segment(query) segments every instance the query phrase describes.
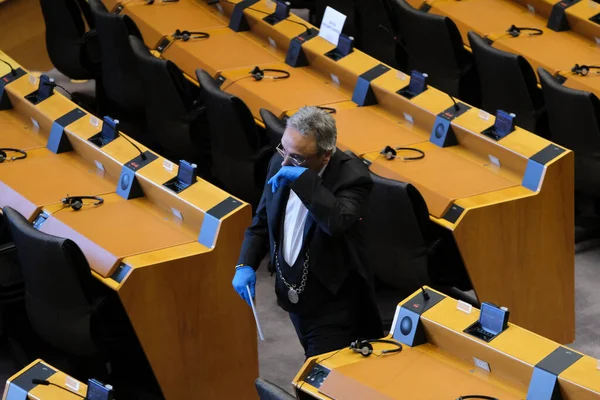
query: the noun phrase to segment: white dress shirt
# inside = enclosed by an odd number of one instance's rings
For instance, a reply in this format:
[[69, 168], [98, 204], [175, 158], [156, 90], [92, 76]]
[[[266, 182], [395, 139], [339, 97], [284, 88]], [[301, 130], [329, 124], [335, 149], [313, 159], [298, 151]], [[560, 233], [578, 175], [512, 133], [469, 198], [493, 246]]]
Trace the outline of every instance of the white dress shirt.
[[[308, 214], [308, 210], [301, 200], [293, 190], [290, 190], [289, 198], [287, 204], [284, 225], [282, 245], [282, 250], [283, 258], [289, 266], [293, 266], [301, 250], [302, 246], [304, 230]], [[327, 165], [327, 163], [321, 170], [318, 175], [321, 177]]]

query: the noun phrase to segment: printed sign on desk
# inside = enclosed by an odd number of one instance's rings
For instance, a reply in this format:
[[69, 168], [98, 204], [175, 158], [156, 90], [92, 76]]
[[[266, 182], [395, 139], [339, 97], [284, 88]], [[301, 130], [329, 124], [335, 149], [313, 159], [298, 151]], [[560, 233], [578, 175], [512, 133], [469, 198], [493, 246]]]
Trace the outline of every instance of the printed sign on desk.
[[319, 36], [323, 37], [327, 41], [337, 46], [338, 44], [339, 37], [342, 31], [345, 21], [347, 17], [343, 14], [336, 10], [328, 6], [325, 11], [320, 28]]

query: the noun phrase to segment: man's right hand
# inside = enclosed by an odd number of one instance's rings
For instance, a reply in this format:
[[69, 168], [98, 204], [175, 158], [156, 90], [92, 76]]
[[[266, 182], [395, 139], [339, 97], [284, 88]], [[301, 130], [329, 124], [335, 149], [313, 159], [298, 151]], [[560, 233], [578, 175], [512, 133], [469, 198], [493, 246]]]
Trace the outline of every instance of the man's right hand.
[[249, 266], [242, 266], [237, 268], [233, 279], [232, 284], [237, 293], [250, 305], [251, 305], [249, 296], [246, 288], [248, 285], [253, 299], [255, 296], [256, 274], [253, 268]]

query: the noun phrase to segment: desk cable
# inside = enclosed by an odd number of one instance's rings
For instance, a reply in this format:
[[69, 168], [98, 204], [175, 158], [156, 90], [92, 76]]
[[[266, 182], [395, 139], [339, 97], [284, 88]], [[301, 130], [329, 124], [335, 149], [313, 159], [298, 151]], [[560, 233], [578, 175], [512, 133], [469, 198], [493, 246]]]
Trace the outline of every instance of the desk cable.
[[10, 72], [12, 76], [16, 76], [17, 75], [17, 71], [15, 69], [11, 64], [6, 61], [2, 59], [0, 59], [0, 61], [7, 65], [11, 70]]
[[250, 78], [254, 77], [251, 75], [247, 75], [249, 76], [243, 76], [234, 80], [233, 80], [230, 82], [225, 86], [221, 88], [221, 91], [224, 91], [231, 86], [237, 82], [241, 80]]
[[[212, 0], [207, 3], [209, 5], [214, 5], [220, 3], [226, 3], [236, 5], [240, 3], [234, 3], [230, 1], [226, 0]], [[304, 27], [307, 33], [310, 31], [310, 28], [305, 24], [301, 22], [294, 21], [287, 18], [281, 21], [285, 21], [290, 22]], [[260, 10], [250, 7], [248, 7], [244, 8], [250, 10], [267, 15], [271, 15], [271, 13]]]
[[50, 381], [43, 379], [32, 379], [32, 384], [39, 385], [49, 386], [49, 385], [57, 387], [63, 390], [81, 398], [85, 399], [86, 397], [74, 391]]
[[462, 395], [464, 396], [459, 396], [456, 400], [478, 399], [481, 400], [499, 400], [498, 398], [490, 396], [484, 395]]
[[65, 92], [72, 98], [73, 96], [71, 92], [62, 86], [52, 81], [53, 82], [44, 82], [43, 84], [50, 87], [55, 88], [57, 87], [61, 89]]

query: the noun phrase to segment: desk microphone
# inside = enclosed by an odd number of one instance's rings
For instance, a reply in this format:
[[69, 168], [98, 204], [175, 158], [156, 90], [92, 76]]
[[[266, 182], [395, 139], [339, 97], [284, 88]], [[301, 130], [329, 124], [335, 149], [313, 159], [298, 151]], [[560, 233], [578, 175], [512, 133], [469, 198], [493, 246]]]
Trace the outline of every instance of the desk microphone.
[[1, 61], [8, 66], [11, 70], [11, 72], [10, 72], [12, 76], [16, 76], [17, 74], [17, 72], [11, 64], [6, 61], [2, 59], [0, 59], [0, 61]]
[[457, 103], [452, 95], [448, 94], [448, 95], [452, 101], [454, 105], [454, 109], [456, 112], [460, 111], [460, 107]]
[[119, 133], [118, 134], [119, 136], [123, 138], [133, 146], [140, 154], [140, 156], [142, 160], [146, 160], [147, 158], [147, 156], [145, 154], [138, 146], [125, 136]]
[[85, 399], [85, 397], [76, 392], [69, 389], [60, 385], [54, 383], [47, 380], [37, 379], [33, 378], [35, 379], [32, 379], [32, 384], [40, 385], [49, 386], [49, 385], [57, 387], [65, 391], [75, 395], [81, 398]]

